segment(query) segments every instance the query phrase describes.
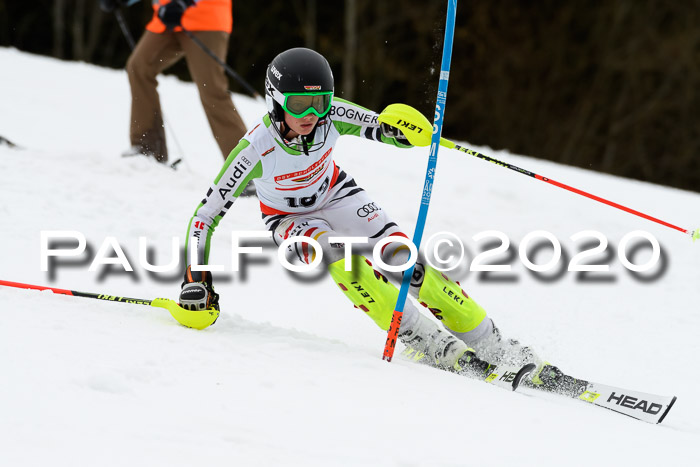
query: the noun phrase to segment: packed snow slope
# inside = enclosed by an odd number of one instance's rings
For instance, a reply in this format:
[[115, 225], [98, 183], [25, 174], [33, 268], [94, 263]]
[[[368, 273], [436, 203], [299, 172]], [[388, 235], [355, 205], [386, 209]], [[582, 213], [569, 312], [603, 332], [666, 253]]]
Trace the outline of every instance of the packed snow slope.
[[[580, 402], [524, 391], [515, 393], [396, 358], [390, 365], [380, 359], [386, 336], [322, 274], [291, 275], [279, 265], [270, 243], [247, 263], [244, 273], [231, 272], [231, 230], [263, 230], [256, 199], [240, 199], [218, 227], [210, 261], [226, 268], [215, 276], [223, 313], [215, 325], [201, 332], [183, 327], [160, 309], [0, 287], [0, 466], [259, 466], [282, 465], [306, 466], [617, 465], [695, 465], [700, 434], [697, 361], [700, 329], [698, 279], [700, 248], [686, 235], [446, 148], [440, 154], [425, 238], [443, 230], [456, 234], [466, 246], [467, 256], [453, 274], [507, 335], [532, 345], [543, 358], [580, 377], [640, 391], [679, 396], [675, 406], [662, 425], [651, 425]], [[120, 158], [128, 146], [129, 90], [125, 72], [0, 49], [0, 134], [22, 147], [0, 146], [0, 279], [82, 291], [141, 298], [178, 297], [181, 272], [150, 274], [140, 263], [138, 237], [147, 237], [156, 265], [170, 262], [173, 237], [182, 245], [188, 220], [222, 164], [194, 87], [167, 76], [159, 81], [172, 156], [185, 159], [176, 172], [148, 160]], [[411, 236], [417, 214], [427, 158], [427, 149], [400, 150], [347, 136], [338, 145], [335, 158]], [[689, 228], [700, 227], [700, 195], [476, 147], [487, 154]], [[532, 231], [548, 231], [561, 243], [564, 254], [553, 271], [537, 275], [525, 267], [517, 252], [523, 238]], [[654, 236], [661, 246], [661, 262], [648, 272], [633, 275], [617, 255], [623, 236], [641, 229]], [[59, 258], [50, 271], [41, 271], [41, 231], [78, 231], [85, 235], [89, 251], [75, 258]], [[475, 255], [496, 238], [474, 240], [472, 236], [493, 229], [510, 238], [510, 253], [499, 253], [484, 262], [512, 265], [512, 271], [485, 275], [467, 270]], [[584, 262], [610, 265], [610, 271], [583, 275], [566, 271], [569, 259], [594, 238], [571, 240], [573, 234], [598, 230], [610, 244]], [[119, 265], [88, 270], [108, 236], [114, 238], [135, 271], [126, 273]], [[247, 125], [265, 111], [261, 104], [243, 95], [232, 95]], [[651, 248], [627, 246], [628, 257], [637, 265], [651, 259]], [[542, 265], [552, 257], [552, 250], [530, 244], [530, 260]], [[447, 137], [469, 139], [467, 127], [462, 134]]]

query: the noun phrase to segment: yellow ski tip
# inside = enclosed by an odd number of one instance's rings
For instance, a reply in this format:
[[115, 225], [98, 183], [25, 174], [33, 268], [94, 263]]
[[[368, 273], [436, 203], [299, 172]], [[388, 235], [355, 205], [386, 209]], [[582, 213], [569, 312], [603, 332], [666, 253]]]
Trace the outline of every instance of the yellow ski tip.
[[213, 309], [190, 311], [181, 307], [173, 300], [162, 298], [156, 298], [151, 302], [151, 306], [163, 308], [167, 309], [175, 320], [183, 326], [200, 330], [207, 328], [217, 320], [220, 314], [219, 310]]

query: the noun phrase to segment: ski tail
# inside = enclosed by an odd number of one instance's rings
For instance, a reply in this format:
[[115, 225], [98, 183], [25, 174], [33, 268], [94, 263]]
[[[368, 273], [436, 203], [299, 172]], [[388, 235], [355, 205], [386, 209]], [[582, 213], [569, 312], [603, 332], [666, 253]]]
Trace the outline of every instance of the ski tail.
[[662, 415], [659, 419], [657, 423], [658, 424], [662, 423], [666, 416], [668, 414], [675, 403], [677, 399], [677, 397], [673, 395], [672, 399], [666, 408], [666, 409]]
[[610, 386], [592, 382], [587, 385], [586, 390], [577, 398], [583, 401], [643, 421], [654, 424], [659, 424], [664, 420], [677, 400], [677, 396], [663, 396]]
[[677, 399], [675, 396], [665, 396], [636, 391], [575, 378], [564, 373], [556, 367], [546, 363], [542, 369], [525, 382], [525, 386], [542, 391], [557, 394], [568, 398], [575, 399], [643, 421], [655, 424], [662, 423]]

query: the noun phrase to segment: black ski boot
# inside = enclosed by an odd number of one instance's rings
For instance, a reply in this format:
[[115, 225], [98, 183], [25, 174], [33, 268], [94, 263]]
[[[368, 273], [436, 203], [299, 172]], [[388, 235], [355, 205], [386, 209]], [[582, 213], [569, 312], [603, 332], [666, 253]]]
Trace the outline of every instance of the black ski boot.
[[495, 367], [486, 361], [479, 359], [472, 349], [468, 349], [458, 360], [454, 367], [457, 372], [464, 375], [484, 379], [492, 373]]
[[574, 398], [579, 396], [585, 392], [588, 382], [583, 380], [577, 379], [563, 373], [558, 367], [545, 363], [541, 370], [530, 378], [528, 386], [563, 395]]

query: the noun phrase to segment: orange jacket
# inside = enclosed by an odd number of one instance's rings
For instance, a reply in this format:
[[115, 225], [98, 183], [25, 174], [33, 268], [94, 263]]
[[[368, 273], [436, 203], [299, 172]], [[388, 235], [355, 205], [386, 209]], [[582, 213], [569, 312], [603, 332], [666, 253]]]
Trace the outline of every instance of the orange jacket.
[[[232, 29], [232, 0], [201, 0], [193, 6], [186, 9], [183, 15], [181, 23], [184, 28], [191, 31], [222, 31], [230, 33]], [[162, 6], [170, 2], [172, 0], [152, 0], [154, 15], [151, 21], [147, 24], [146, 29], [154, 33], [163, 33], [167, 29], [157, 16], [158, 9]], [[178, 26], [175, 31], [182, 30]]]

